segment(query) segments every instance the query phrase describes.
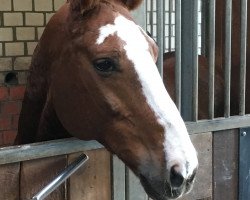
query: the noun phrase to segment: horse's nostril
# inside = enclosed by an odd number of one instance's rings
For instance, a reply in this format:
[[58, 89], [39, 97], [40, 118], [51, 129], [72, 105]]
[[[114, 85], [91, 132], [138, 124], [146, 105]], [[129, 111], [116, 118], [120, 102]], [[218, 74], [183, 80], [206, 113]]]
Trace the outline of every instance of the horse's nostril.
[[176, 188], [182, 187], [180, 186], [182, 185], [184, 181], [184, 177], [182, 175], [180, 171], [180, 167], [177, 165], [175, 165], [171, 168], [170, 173], [170, 181], [171, 187]]

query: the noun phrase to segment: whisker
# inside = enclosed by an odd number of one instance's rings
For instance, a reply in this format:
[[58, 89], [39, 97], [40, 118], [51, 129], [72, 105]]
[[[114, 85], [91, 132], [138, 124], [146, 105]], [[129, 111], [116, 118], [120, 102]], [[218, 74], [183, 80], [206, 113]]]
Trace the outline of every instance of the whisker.
[[173, 196], [173, 191], [171, 185], [170, 188], [171, 196]]

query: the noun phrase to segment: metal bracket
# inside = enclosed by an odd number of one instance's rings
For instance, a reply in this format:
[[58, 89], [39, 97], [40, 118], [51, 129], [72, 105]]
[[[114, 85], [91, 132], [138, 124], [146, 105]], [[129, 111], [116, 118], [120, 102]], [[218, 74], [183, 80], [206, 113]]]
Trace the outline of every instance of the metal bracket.
[[249, 157], [250, 151], [250, 128], [242, 128], [241, 130], [240, 128], [239, 151], [239, 200], [244, 200], [249, 199], [250, 195], [250, 155]]

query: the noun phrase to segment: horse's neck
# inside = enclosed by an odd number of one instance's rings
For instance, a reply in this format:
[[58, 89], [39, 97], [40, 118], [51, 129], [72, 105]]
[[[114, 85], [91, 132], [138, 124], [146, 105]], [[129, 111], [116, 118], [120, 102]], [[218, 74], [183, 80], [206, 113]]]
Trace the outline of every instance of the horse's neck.
[[[49, 82], [48, 80], [49, 76], [49, 69], [51, 65], [50, 61], [43, 53], [38, 47], [34, 53], [29, 76], [26, 89], [26, 92], [23, 100], [22, 109], [20, 114], [18, 132], [18, 137], [15, 142], [17, 144], [22, 143], [20, 144], [30, 143], [43, 140], [53, 139], [57, 139], [62, 137], [66, 137], [65, 131], [62, 127], [57, 118], [53, 108], [51, 104], [48, 100]], [[48, 59], [42, 59], [46, 57]], [[61, 133], [63, 135], [57, 135]]]
[[58, 139], [71, 137], [70, 135], [65, 129], [62, 125], [57, 116], [52, 104], [50, 100], [48, 100], [45, 105], [41, 116], [39, 125], [36, 138], [36, 142], [40, 141], [44, 141]]

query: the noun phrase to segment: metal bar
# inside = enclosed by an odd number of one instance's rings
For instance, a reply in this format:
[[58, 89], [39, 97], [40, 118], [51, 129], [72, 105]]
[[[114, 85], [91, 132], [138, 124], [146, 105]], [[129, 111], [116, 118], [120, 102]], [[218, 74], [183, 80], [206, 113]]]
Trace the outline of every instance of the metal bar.
[[241, 31], [240, 48], [240, 74], [239, 93], [239, 113], [240, 115], [244, 115], [245, 113], [245, 100], [246, 82], [246, 54], [247, 48], [246, 50], [247, 40], [247, 0], [241, 0]]
[[169, 39], [168, 37], [169, 41], [169, 47], [168, 48], [170, 53], [172, 50], [172, 46], [171, 42], [172, 38], [172, 16], [173, 8], [173, 4], [172, 0], [169, 0]]
[[157, 64], [159, 72], [162, 78], [163, 76], [163, 51], [164, 53], [163, 46], [163, 28], [164, 28], [163, 24], [164, 10], [163, 5], [163, 1], [157, 1], [157, 42], [159, 50], [158, 59]]
[[175, 67], [175, 91], [176, 105], [180, 112], [181, 110], [181, 0], [175, 0], [175, 60], [176, 58]]
[[186, 125], [189, 134], [196, 134], [209, 132], [213, 132], [223, 130], [235, 129], [243, 127], [249, 127], [250, 123], [250, 115], [245, 115], [243, 116], [232, 116], [229, 118], [216, 118], [212, 120], [200, 120], [196, 122], [187, 122]]
[[112, 200], [126, 200], [126, 196], [125, 175], [125, 165], [117, 156], [113, 155], [111, 160], [112, 180]]
[[55, 156], [59, 155], [63, 155], [80, 152], [88, 150], [95, 149], [104, 148], [101, 144], [95, 141], [84, 141], [73, 138], [71, 139], [67, 139], [55, 140], [46, 142], [36, 143], [19, 146], [15, 146], [0, 148], [0, 165], [5, 164], [24, 161], [37, 159], [42, 158]]
[[166, 29], [165, 31], [166, 23], [166, 12], [165, 7], [166, 9], [166, 4], [165, 0], [163, 0], [163, 54], [166, 50]]
[[212, 119], [214, 118], [214, 101], [215, 91], [214, 89], [215, 85], [214, 81], [215, 69], [215, 0], [210, 0], [209, 3], [209, 31], [208, 38], [209, 36], [208, 49], [208, 56], [209, 74], [209, 103], [208, 107], [209, 113], [209, 118]]
[[[145, 191], [140, 183], [140, 181], [138, 177], [127, 167], [126, 168], [126, 173], [125, 171], [126, 177], [126, 192], [127, 190], [126, 196], [126, 200], [148, 200], [148, 197]], [[117, 200], [119, 200], [118, 198]]]
[[207, 48], [208, 50], [207, 43], [207, 39], [209, 36], [208, 31], [210, 30], [206, 27], [208, 27], [209, 21], [207, 16], [209, 16], [209, 8], [210, 0], [199, 0], [199, 1], [201, 5], [199, 12], [201, 12], [201, 18], [202, 16], [201, 25], [201, 43], [202, 41], [201, 48], [201, 54], [203, 55], [207, 55]]
[[192, 67], [192, 55], [192, 51], [189, 50], [192, 49], [192, 44], [191, 40], [192, 36], [192, 29], [190, 28], [192, 25], [192, 17], [190, 15], [192, 9], [191, 8], [192, 1], [188, 0], [185, 1], [182, 1], [181, 14], [181, 46], [181, 78], [182, 76], [181, 85], [181, 112], [182, 116], [185, 121], [192, 121], [192, 99], [190, 94], [192, 94], [192, 84], [190, 84], [190, 80], [192, 82], [193, 78]]
[[225, 104], [224, 113], [225, 117], [230, 117], [230, 95], [231, 77], [231, 33], [232, 11], [232, 0], [226, 0], [225, 3], [226, 3], [225, 16], [225, 95], [224, 93], [225, 99]]
[[153, 15], [154, 11], [153, 10], [153, 0], [150, 0], [150, 12], [149, 10], [150, 14], [150, 17], [149, 15], [150, 21], [150, 33], [152, 36], [153, 37], [154, 37], [153, 26], [154, 28]]
[[129, 197], [130, 190], [129, 192], [130, 189], [129, 186], [130, 186], [129, 181], [129, 170], [127, 166], [125, 166], [125, 200], [130, 200]]
[[67, 178], [68, 178], [75, 172], [84, 164], [85, 164], [88, 159], [89, 159], [87, 155], [83, 154], [82, 154], [72, 163], [60, 174], [51, 182], [46, 186], [38, 193], [31, 199], [34, 200], [42, 200], [44, 199], [58, 187], [64, 182], [65, 182]]
[[240, 129], [239, 144], [239, 169], [238, 184], [239, 182], [238, 200], [244, 200], [249, 199], [250, 193], [249, 185], [250, 185], [249, 173], [250, 159], [249, 155], [250, 149], [250, 129], [249, 127], [247, 128]]
[[181, 72], [182, 76], [181, 89], [182, 89], [181, 94], [181, 114], [185, 121], [197, 120], [198, 95], [198, 59], [197, 50], [198, 52], [197, 42], [198, 10], [198, 5], [197, 0], [193, 1], [194, 0], [186, 0], [182, 2], [182, 6], [181, 10], [182, 16], [181, 25], [182, 31], [181, 40], [182, 42], [181, 47], [181, 60], [182, 68]]
[[198, 0], [194, 0], [196, 1], [193, 1], [193, 32], [192, 43], [193, 41], [192, 49], [193, 53], [192, 57], [193, 63], [193, 101], [193, 121], [197, 121], [198, 119]]

